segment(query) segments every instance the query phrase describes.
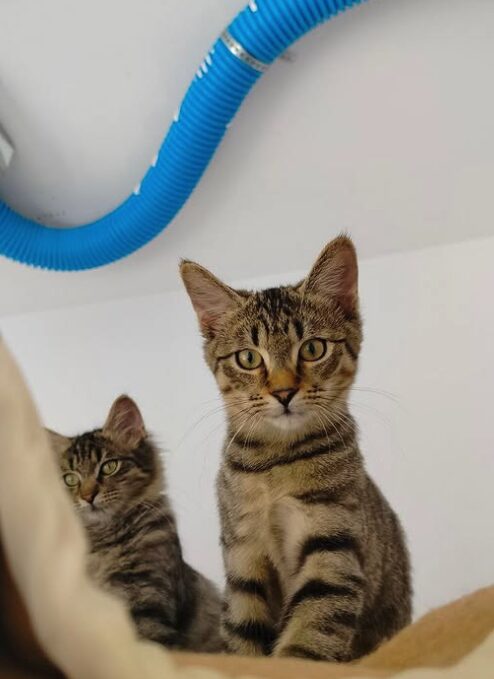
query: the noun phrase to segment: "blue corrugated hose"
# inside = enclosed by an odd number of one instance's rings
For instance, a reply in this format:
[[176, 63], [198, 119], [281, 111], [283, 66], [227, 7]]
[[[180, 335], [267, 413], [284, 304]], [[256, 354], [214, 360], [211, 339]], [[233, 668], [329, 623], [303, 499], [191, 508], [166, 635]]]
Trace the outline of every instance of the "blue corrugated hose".
[[0, 201], [0, 253], [17, 261], [43, 268], [58, 270], [83, 270], [105, 265], [132, 253], [161, 232], [183, 206], [204, 172], [232, 119], [251, 88], [267, 67], [295, 41], [311, 29], [363, 0], [253, 0], [235, 19], [214, 45], [199, 69], [166, 136], [161, 148], [139, 187], [122, 205], [104, 217], [80, 227], [61, 229], [42, 225], [21, 216]]

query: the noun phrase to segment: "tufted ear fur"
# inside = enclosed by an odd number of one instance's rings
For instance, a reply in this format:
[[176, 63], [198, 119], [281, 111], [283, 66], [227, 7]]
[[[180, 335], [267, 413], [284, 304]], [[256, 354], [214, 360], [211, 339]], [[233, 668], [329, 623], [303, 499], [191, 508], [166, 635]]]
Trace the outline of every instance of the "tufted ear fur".
[[358, 311], [358, 267], [356, 251], [351, 239], [345, 236], [341, 235], [329, 243], [322, 251], [308, 276], [302, 284], [299, 290], [304, 294], [313, 294], [335, 300], [348, 316], [353, 316]]
[[108, 416], [103, 428], [103, 435], [105, 436], [123, 448], [132, 449], [136, 448], [139, 444], [146, 436], [146, 432], [144, 422], [139, 409], [134, 401], [126, 395], [122, 395], [116, 399], [111, 408]]
[[224, 316], [239, 304], [241, 297], [236, 291], [223, 283], [205, 268], [191, 261], [182, 261], [180, 268], [180, 273], [198, 318], [202, 334], [205, 338], [210, 339], [215, 335], [222, 323]]

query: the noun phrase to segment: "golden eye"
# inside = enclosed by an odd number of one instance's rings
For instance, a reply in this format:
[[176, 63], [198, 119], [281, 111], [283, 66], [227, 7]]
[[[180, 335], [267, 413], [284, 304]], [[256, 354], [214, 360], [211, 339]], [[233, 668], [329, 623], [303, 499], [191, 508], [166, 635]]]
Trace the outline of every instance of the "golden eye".
[[118, 460], [110, 460], [106, 462], [101, 466], [101, 473], [105, 476], [110, 476], [114, 474], [119, 470], [121, 466], [121, 462]]
[[66, 473], [63, 477], [63, 479], [65, 483], [68, 487], [73, 488], [79, 485], [80, 481], [78, 475], [74, 473]]
[[245, 349], [236, 353], [236, 360], [239, 366], [244, 369], [249, 370], [253, 370], [260, 367], [262, 365], [263, 361], [261, 354], [258, 351], [249, 349]]
[[299, 355], [302, 360], [310, 362], [320, 360], [325, 354], [327, 349], [327, 345], [326, 341], [319, 339], [311, 339], [303, 343], [300, 349]]

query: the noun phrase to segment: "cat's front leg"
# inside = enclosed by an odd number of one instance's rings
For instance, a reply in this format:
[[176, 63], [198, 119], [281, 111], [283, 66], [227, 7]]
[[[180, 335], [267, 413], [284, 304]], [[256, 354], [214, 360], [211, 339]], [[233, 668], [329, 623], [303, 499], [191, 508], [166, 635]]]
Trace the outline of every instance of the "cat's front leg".
[[177, 623], [172, 617], [165, 603], [161, 601], [157, 597], [154, 602], [138, 602], [133, 605], [131, 609], [131, 614], [140, 637], [147, 640], [160, 644], [170, 649], [179, 648], [183, 648], [183, 640], [177, 628]]
[[273, 605], [272, 580], [272, 566], [267, 556], [263, 554], [262, 547], [254, 538], [251, 542], [244, 538], [230, 544], [224, 551], [227, 580], [224, 609], [222, 619], [222, 636], [229, 651], [236, 654], [256, 656], [269, 655], [272, 651], [276, 637], [272, 609]]
[[358, 546], [354, 537], [344, 530], [330, 535], [322, 534], [309, 536], [300, 545], [297, 560], [297, 570], [294, 574], [284, 611], [281, 631], [273, 655], [342, 662], [352, 660], [352, 647], [358, 622], [363, 609], [365, 584], [358, 555]]

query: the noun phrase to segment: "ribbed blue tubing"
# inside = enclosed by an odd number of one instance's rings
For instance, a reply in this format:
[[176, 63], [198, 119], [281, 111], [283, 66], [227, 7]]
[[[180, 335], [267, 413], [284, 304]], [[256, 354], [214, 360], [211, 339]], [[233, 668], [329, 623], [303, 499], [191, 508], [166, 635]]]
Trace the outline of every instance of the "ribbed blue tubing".
[[[214, 154], [228, 126], [247, 94], [262, 73], [233, 54], [219, 38], [198, 71], [166, 136], [158, 155], [137, 190], [119, 207], [104, 217], [88, 224], [73, 228], [61, 229], [42, 225], [21, 216], [0, 201], [0, 253], [20, 262], [53, 270], [83, 270], [105, 265], [132, 253], [161, 232], [180, 210], [194, 189]], [[252, 0], [228, 27], [229, 33], [250, 55], [269, 65], [294, 42], [311, 29], [363, 0]]]

